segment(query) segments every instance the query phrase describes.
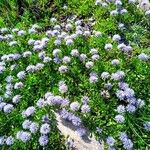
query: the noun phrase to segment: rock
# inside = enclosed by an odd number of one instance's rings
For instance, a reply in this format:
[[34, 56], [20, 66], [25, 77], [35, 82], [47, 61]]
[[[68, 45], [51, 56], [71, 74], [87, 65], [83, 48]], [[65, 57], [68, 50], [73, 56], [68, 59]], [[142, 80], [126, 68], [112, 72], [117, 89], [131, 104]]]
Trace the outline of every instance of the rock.
[[74, 126], [69, 122], [62, 119], [61, 118], [59, 114], [57, 113], [55, 113], [57, 122], [58, 124], [57, 126], [61, 133], [67, 138], [68, 136], [72, 139], [74, 140], [74, 145], [77, 150], [104, 150], [104, 146], [102, 141], [101, 145], [100, 142], [97, 141], [94, 137], [95, 136], [89, 137], [88, 135], [90, 134], [85, 135], [82, 139], [76, 132], [75, 133], [76, 127]]

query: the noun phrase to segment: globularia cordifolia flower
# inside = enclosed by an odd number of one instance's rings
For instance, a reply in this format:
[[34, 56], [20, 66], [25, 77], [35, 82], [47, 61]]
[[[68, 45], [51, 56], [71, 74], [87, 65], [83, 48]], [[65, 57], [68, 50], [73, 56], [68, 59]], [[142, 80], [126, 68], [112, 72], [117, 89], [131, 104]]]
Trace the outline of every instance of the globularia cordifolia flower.
[[23, 88], [23, 83], [22, 82], [18, 82], [14, 85], [14, 89], [19, 89]]
[[18, 28], [13, 28], [12, 31], [13, 32], [17, 33], [19, 30]]
[[114, 65], [119, 65], [120, 61], [117, 59], [115, 59], [111, 61], [111, 64]]
[[46, 63], [51, 62], [53, 60], [49, 57], [44, 57], [44, 58], [43, 62]]
[[61, 40], [60, 39], [56, 39], [54, 42], [55, 45], [57, 46], [61, 45]]
[[102, 90], [100, 93], [102, 97], [106, 98], [110, 98], [110, 96], [109, 91], [105, 90]]
[[37, 63], [35, 67], [36, 70], [38, 71], [43, 69], [44, 65], [45, 64], [39, 63]]
[[119, 14], [117, 10], [113, 10], [110, 12], [110, 16], [115, 16]]
[[93, 56], [91, 57], [93, 61], [96, 61], [100, 59], [100, 56], [97, 54], [93, 54], [95, 55], [91, 55]]
[[86, 135], [86, 130], [83, 128], [78, 128], [76, 131], [79, 136], [82, 137]]
[[102, 35], [103, 34], [99, 31], [94, 31], [96, 32], [93, 31], [95, 37], [101, 37]]
[[114, 80], [121, 80], [125, 75], [126, 74], [122, 71], [117, 71], [116, 73], [112, 73], [111, 79], [112, 78]]
[[120, 90], [117, 90], [116, 95], [120, 100], [124, 100], [126, 96], [124, 91]]
[[119, 105], [117, 108], [117, 112], [121, 114], [125, 112], [125, 106], [123, 105]]
[[9, 46], [12, 46], [17, 45], [17, 41], [11, 41], [10, 43], [9, 41]]
[[26, 34], [26, 31], [22, 30], [21, 30], [19, 31], [18, 32], [18, 36], [22, 36]]
[[42, 117], [42, 122], [47, 123], [49, 123], [50, 119], [49, 120], [49, 115], [47, 114], [43, 116]]
[[113, 85], [112, 84], [108, 82], [108, 84], [107, 82], [104, 86], [105, 89], [110, 90], [112, 89]]
[[6, 104], [3, 109], [5, 113], [9, 113], [13, 111], [12, 110], [14, 109], [14, 106], [11, 104]]
[[32, 122], [29, 128], [30, 132], [32, 133], [36, 133], [37, 132], [39, 128], [39, 124], [34, 122]]
[[9, 145], [13, 145], [14, 141], [14, 138], [12, 136], [8, 136], [10, 137], [7, 137], [5, 141], [6, 145], [11, 146]]
[[105, 50], [110, 51], [108, 50], [112, 50], [113, 47], [111, 43], [107, 43], [109, 44], [105, 44], [105, 48], [104, 46]]
[[27, 65], [26, 71], [29, 73], [33, 73], [36, 69], [37, 68], [33, 65], [29, 65], [28, 67]]
[[20, 140], [25, 143], [29, 141], [31, 138], [31, 134], [28, 132], [21, 131], [17, 132], [16, 138], [19, 140]]
[[68, 86], [66, 84], [63, 84], [59, 85], [59, 92], [62, 94], [66, 93], [68, 90]]
[[40, 136], [39, 141], [38, 139], [40, 146], [46, 146], [48, 143], [48, 136], [47, 135], [44, 135]]
[[61, 74], [68, 72], [68, 67], [64, 65], [63, 65], [58, 68], [60, 69], [58, 69]]
[[22, 124], [23, 129], [29, 129], [32, 122], [33, 121], [27, 120], [25, 120]]
[[143, 100], [139, 99], [137, 99], [136, 104], [138, 108], [143, 108], [141, 107], [145, 106], [145, 102]]
[[135, 3], [137, 1], [135, 0], [128, 0], [128, 3]]
[[7, 80], [5, 81], [9, 83], [13, 81], [13, 76], [7, 76], [5, 80]]
[[120, 12], [120, 14], [125, 14], [129, 12], [125, 9], [121, 9]]
[[119, 23], [118, 28], [121, 30], [125, 29], [125, 25], [123, 23]]
[[4, 67], [6, 66], [0, 65], [0, 74], [4, 72], [6, 68]]
[[1, 28], [0, 32], [1, 30], [1, 33], [7, 33], [8, 32], [8, 28]]
[[47, 94], [46, 92], [44, 96], [45, 98], [46, 100], [49, 96], [53, 96], [53, 94], [51, 92], [47, 92]]
[[120, 132], [119, 138], [121, 141], [125, 141], [128, 137], [126, 133], [124, 132]]
[[115, 41], [119, 42], [121, 39], [120, 35], [117, 34], [113, 36], [112, 40]]
[[117, 115], [115, 118], [116, 122], [119, 123], [124, 123], [125, 119], [124, 116], [121, 115]]
[[32, 54], [32, 52], [28, 51], [26, 51], [21, 55], [25, 58], [30, 57]]
[[123, 82], [119, 82], [118, 85], [121, 90], [124, 90], [130, 87], [129, 86], [127, 83]]
[[64, 56], [63, 60], [62, 58], [63, 63], [67, 64], [71, 62], [71, 58], [67, 56]]
[[112, 136], [108, 136], [110, 137], [107, 137], [106, 142], [109, 146], [114, 146], [115, 142], [115, 140]]
[[23, 80], [26, 76], [26, 75], [25, 71], [20, 71], [17, 75], [17, 77], [21, 80]]
[[55, 18], [51, 18], [50, 21], [52, 23], [56, 23], [57, 21], [57, 19]]
[[86, 54], [82, 54], [84, 53], [80, 54], [80, 56], [79, 56], [81, 61], [84, 62], [87, 58]]
[[89, 105], [85, 104], [83, 106], [82, 104], [81, 111], [82, 113], [86, 113], [90, 112], [90, 108]]
[[131, 150], [133, 147], [133, 142], [129, 139], [125, 139], [123, 142], [123, 148], [127, 150]]
[[144, 128], [149, 131], [150, 131], [150, 122], [145, 122], [144, 124]]
[[83, 35], [86, 37], [89, 37], [91, 35], [90, 31], [86, 30], [88, 31], [84, 31]]
[[0, 145], [3, 145], [5, 141], [5, 140], [4, 136], [0, 136]]
[[101, 74], [101, 78], [104, 80], [109, 79], [110, 75], [108, 72], [104, 72]]
[[126, 98], [133, 98], [135, 94], [134, 90], [130, 88], [126, 88], [124, 91], [126, 96]]
[[91, 61], [88, 61], [88, 63], [87, 61], [85, 65], [87, 69], [89, 69], [93, 67], [94, 65], [95, 64]]
[[132, 113], [136, 111], [136, 107], [134, 105], [128, 104], [126, 107], [127, 112]]
[[66, 41], [66, 45], [71, 45], [75, 42], [71, 39], [67, 39]]
[[89, 103], [89, 97], [87, 96], [83, 96], [81, 100], [82, 100], [83, 104], [85, 104], [85, 105]]
[[145, 16], [146, 16], [150, 17], [150, 10], [148, 10], [145, 12]]
[[12, 102], [15, 104], [16, 104], [20, 101], [21, 97], [21, 95], [16, 95], [12, 98]]
[[37, 30], [36, 30], [32, 28], [31, 27], [28, 31], [29, 34], [36, 33], [37, 33]]
[[68, 23], [65, 27], [66, 30], [68, 31], [72, 30], [73, 27], [72, 24]]
[[89, 79], [90, 83], [94, 83], [98, 82], [98, 77], [94, 75], [91, 75]]
[[35, 107], [31, 106], [29, 107], [24, 111], [22, 113], [23, 118], [24, 117], [28, 117], [34, 114], [36, 110]]
[[13, 84], [9, 83], [5, 85], [7, 86], [5, 87], [7, 91], [12, 91], [13, 87]]
[[70, 54], [74, 57], [78, 57], [79, 55], [79, 53], [77, 49], [73, 49]]
[[7, 90], [4, 95], [5, 98], [11, 98], [12, 94], [12, 90]]
[[50, 128], [49, 124], [45, 123], [46, 124], [42, 124], [40, 128], [40, 133], [43, 134], [48, 134], [50, 132]]
[[47, 106], [46, 105], [46, 101], [43, 99], [41, 98], [37, 101], [36, 105], [40, 108]]
[[35, 40], [31, 39], [28, 40], [28, 45], [34, 45]]
[[73, 111], [78, 111], [80, 107], [80, 104], [77, 102], [72, 102], [70, 105], [70, 109]]
[[144, 53], [141, 53], [138, 57], [139, 59], [143, 61], [147, 61], [149, 58], [149, 56]]
[[2, 111], [2, 110], [7, 103], [3, 102], [1, 102], [0, 105], [0, 111]]
[[108, 150], [117, 150], [115, 148], [110, 146], [109, 148], [108, 146]]

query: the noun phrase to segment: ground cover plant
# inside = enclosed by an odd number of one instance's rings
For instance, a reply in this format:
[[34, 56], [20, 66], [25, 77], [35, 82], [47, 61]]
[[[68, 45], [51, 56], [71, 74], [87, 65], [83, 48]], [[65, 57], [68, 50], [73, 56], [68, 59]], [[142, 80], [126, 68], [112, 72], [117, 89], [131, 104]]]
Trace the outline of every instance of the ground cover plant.
[[[42, 1], [2, 1], [0, 3], [0, 95], [0, 149], [4, 150], [6, 149], [15, 150], [20, 149], [20, 144], [22, 150], [31, 149], [63, 150], [70, 149], [75, 149], [73, 142], [70, 138], [64, 137], [58, 129], [55, 113], [59, 114], [62, 119], [72, 123], [73, 126], [77, 127], [76, 131], [82, 139], [88, 131], [100, 142], [104, 141], [105, 149], [114, 150], [124, 149], [129, 150], [133, 149], [138, 150], [146, 150], [150, 149], [150, 53], [150, 11], [144, 2], [140, 4], [135, 0], [108, 0], [104, 1], [100, 0], [82, 0], [50, 1], [46, 0]], [[139, 7], [144, 7], [144, 10]]]

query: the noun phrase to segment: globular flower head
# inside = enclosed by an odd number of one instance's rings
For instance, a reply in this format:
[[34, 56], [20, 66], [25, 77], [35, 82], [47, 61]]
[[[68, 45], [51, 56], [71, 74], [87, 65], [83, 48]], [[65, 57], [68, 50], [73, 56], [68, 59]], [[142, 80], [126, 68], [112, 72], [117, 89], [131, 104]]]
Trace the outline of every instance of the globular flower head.
[[43, 135], [41, 136], [40, 136], [39, 140], [39, 144], [42, 146], [46, 146], [47, 145], [49, 140], [48, 141], [48, 136], [47, 135]]
[[6, 104], [3, 109], [5, 113], [9, 113], [13, 111], [12, 110], [14, 109], [14, 106], [11, 104]]
[[130, 104], [129, 103], [126, 107], [127, 112], [132, 113], [136, 111], [136, 107], [134, 105]]
[[144, 123], [144, 128], [148, 131], [150, 131], [150, 121], [149, 123], [148, 121]]
[[146, 61], [150, 58], [149, 57], [147, 54], [143, 53], [140, 53], [142, 54], [138, 55], [138, 58], [142, 61]]
[[70, 105], [70, 109], [73, 111], [75, 111], [79, 110], [80, 104], [77, 102], [72, 102]]
[[90, 112], [90, 108], [89, 105], [85, 104], [83, 106], [82, 104], [81, 111], [82, 113], [86, 113]]
[[63, 65], [58, 68], [60, 69], [58, 69], [61, 74], [69, 72], [68, 71], [68, 67]]
[[74, 57], [78, 57], [79, 55], [79, 53], [77, 49], [73, 49], [71, 52], [71, 55]]
[[111, 75], [107, 72], [104, 72], [101, 74], [101, 78], [104, 80], [108, 79], [110, 76]]
[[109, 44], [105, 44], [105, 48], [104, 46], [105, 50], [110, 51], [108, 50], [112, 50], [113, 47], [111, 43], [107, 43]]
[[34, 133], [38, 131], [39, 127], [38, 123], [32, 122], [30, 125], [29, 129], [31, 133]]
[[45, 123], [41, 125], [43, 126], [40, 127], [40, 133], [43, 134], [48, 134], [50, 132], [50, 128], [49, 124]]
[[123, 105], [119, 105], [117, 108], [117, 112], [121, 114], [125, 112], [125, 106]]
[[125, 119], [124, 116], [121, 115], [117, 115], [115, 118], [116, 122], [119, 123], [124, 123]]
[[22, 124], [23, 129], [29, 129], [32, 122], [33, 121], [27, 120], [25, 120]]
[[7, 137], [5, 143], [7, 143], [5, 144], [9, 146], [13, 144], [14, 142], [14, 138], [12, 136], [8, 136], [10, 137]]
[[17, 133], [16, 138], [20, 140], [25, 143], [29, 141], [31, 138], [31, 134], [28, 132], [20, 131], [18, 132]]
[[87, 61], [85, 65], [87, 69], [89, 69], [93, 67], [94, 63], [92, 61], [88, 61], [88, 63]]
[[36, 110], [35, 107], [31, 106], [29, 107], [24, 111], [22, 113], [23, 118], [24, 117], [28, 117], [34, 114]]
[[114, 146], [115, 142], [115, 140], [112, 136], [108, 136], [110, 137], [107, 137], [106, 142], [109, 146]]
[[120, 61], [117, 59], [113, 59], [111, 62], [112, 65], [119, 65]]

